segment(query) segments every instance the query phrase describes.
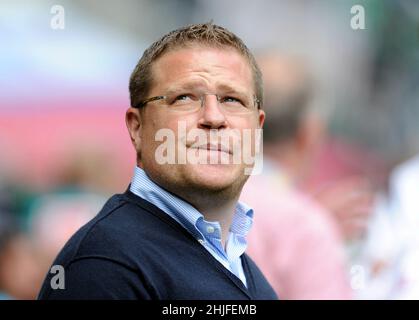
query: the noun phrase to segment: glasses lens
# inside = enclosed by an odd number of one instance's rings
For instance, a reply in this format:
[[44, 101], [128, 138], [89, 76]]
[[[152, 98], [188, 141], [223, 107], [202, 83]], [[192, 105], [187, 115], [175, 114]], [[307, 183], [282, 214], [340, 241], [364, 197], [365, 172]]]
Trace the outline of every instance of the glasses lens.
[[189, 111], [199, 110], [201, 102], [200, 103], [200, 98], [193, 94], [174, 94], [172, 95], [168, 95], [166, 98], [166, 103], [171, 110], [176, 111], [182, 112]]
[[254, 110], [254, 106], [252, 103], [253, 100], [246, 97], [237, 98], [233, 97], [226, 97], [221, 99], [220, 100], [220, 104], [223, 109], [228, 113], [237, 114], [243, 114], [250, 113]]

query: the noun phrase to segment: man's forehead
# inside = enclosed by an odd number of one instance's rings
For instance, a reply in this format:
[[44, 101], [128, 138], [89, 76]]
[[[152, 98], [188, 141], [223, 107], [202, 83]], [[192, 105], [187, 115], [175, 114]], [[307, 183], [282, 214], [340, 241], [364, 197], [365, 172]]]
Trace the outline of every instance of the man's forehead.
[[218, 80], [220, 86], [225, 90], [228, 86], [235, 87], [232, 81], [239, 83], [243, 86], [253, 85], [253, 79], [250, 65], [246, 58], [234, 48], [190, 47], [185, 48], [176, 49], [165, 54], [153, 63], [152, 70], [153, 78], [156, 85], [163, 81], [177, 82], [179, 86], [187, 86], [192, 83], [199, 84], [200, 82], [205, 83], [205, 75], [214, 80]]

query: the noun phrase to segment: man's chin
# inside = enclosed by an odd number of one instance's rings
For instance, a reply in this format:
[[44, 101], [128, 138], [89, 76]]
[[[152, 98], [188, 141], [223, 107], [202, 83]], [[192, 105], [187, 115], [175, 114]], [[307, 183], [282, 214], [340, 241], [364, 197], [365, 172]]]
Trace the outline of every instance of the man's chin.
[[236, 165], [228, 164], [197, 164], [191, 165], [190, 163], [188, 170], [188, 174], [190, 179], [192, 183], [200, 186], [208, 190], [221, 190], [226, 189], [230, 187], [239, 180], [238, 177], [243, 174], [243, 169]]

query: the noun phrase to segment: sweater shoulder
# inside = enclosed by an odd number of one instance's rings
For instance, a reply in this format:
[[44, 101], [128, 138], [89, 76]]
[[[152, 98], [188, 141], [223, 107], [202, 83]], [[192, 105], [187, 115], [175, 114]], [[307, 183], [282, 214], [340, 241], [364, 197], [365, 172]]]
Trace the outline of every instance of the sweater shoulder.
[[170, 228], [170, 223], [146, 209], [132, 202], [123, 194], [118, 194], [111, 197], [105, 204], [97, 216], [90, 221], [75, 233], [66, 244], [58, 256], [54, 264], [67, 265], [80, 259], [92, 257], [109, 259], [125, 265], [129, 267], [136, 268], [136, 262], [132, 257], [139, 257], [145, 255], [159, 243], [163, 243], [161, 237], [156, 241], [160, 230], [167, 228], [169, 234], [171, 229], [176, 229], [176, 225]]

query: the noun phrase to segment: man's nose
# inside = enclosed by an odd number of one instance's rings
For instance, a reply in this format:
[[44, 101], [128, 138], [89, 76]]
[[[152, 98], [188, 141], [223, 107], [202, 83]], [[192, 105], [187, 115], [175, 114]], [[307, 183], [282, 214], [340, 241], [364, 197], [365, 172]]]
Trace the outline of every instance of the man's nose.
[[215, 94], [207, 94], [202, 96], [201, 116], [198, 123], [200, 127], [212, 129], [219, 129], [225, 127], [227, 123], [225, 115], [219, 103], [218, 98]]

